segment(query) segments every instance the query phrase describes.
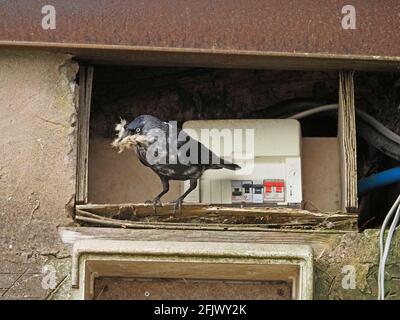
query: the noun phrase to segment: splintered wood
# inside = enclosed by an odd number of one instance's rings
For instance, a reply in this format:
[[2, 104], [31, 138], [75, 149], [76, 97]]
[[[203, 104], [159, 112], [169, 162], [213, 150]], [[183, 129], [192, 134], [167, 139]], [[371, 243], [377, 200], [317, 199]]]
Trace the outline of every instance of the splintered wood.
[[318, 213], [300, 209], [286, 208], [246, 207], [238, 207], [218, 206], [199, 204], [184, 204], [179, 213], [173, 214], [173, 205], [166, 205], [154, 209], [152, 205], [138, 204], [113, 204], [93, 205], [77, 205], [75, 219], [80, 224], [86, 226], [97, 226], [131, 228], [199, 229], [206, 230], [264, 230], [269, 228], [292, 229], [329, 229], [354, 230], [358, 216], [340, 213]]
[[339, 75], [339, 105], [338, 124], [339, 128], [338, 132], [339, 144], [339, 151], [341, 159], [342, 201], [342, 210], [348, 212], [356, 212], [358, 207], [357, 194], [357, 175], [356, 142], [355, 102], [354, 101], [354, 72], [342, 71]]
[[81, 66], [79, 74], [79, 85], [78, 108], [77, 137], [77, 172], [76, 199], [77, 203], [87, 203], [88, 187], [88, 161], [89, 139], [89, 129], [90, 111], [93, 75], [93, 67], [89, 66]]

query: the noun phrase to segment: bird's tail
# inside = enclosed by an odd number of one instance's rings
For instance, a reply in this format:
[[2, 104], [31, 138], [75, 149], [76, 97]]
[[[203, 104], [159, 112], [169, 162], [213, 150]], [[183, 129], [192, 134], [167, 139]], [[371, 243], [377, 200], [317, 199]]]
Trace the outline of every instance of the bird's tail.
[[223, 161], [220, 165], [221, 168], [225, 168], [231, 170], [238, 170], [242, 168], [238, 165], [233, 163], [231, 163], [227, 161]]

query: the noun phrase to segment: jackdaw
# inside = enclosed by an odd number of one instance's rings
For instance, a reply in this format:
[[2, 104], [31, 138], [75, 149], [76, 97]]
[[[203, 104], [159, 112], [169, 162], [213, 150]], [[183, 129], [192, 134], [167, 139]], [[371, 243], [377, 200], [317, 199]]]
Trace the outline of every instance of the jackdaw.
[[241, 168], [238, 165], [227, 161], [217, 156], [202, 144], [174, 126], [150, 115], [140, 115], [128, 124], [125, 120], [121, 120], [121, 123], [116, 126], [118, 136], [112, 144], [115, 147], [121, 152], [125, 149], [133, 149], [142, 164], [152, 169], [159, 177], [162, 183], [163, 190], [151, 201], [146, 201], [151, 203], [155, 206], [161, 206], [160, 198], [169, 191], [169, 180], [190, 180], [190, 187], [178, 198], [174, 202], [174, 211], [180, 207], [184, 198], [197, 187], [197, 181], [207, 169], [220, 169], [225, 168], [231, 170], [237, 170]]

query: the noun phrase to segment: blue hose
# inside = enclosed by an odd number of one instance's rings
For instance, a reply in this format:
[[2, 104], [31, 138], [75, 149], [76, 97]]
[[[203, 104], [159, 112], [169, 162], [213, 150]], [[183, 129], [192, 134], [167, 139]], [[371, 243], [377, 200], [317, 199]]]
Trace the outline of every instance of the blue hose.
[[383, 187], [400, 181], [400, 167], [396, 167], [391, 169], [380, 172], [381, 173], [374, 174], [368, 177], [363, 178], [358, 181], [358, 195], [361, 196], [375, 189]]

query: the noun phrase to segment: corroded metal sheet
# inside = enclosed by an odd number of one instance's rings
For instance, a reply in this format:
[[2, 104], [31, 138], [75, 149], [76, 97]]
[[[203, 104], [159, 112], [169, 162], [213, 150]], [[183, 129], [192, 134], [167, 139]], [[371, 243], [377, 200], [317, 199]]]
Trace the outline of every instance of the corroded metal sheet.
[[107, 46], [112, 45], [167, 49], [176, 48], [185, 49], [226, 50], [234, 53], [238, 50], [262, 52], [310, 53], [319, 54], [387, 56], [400, 56], [400, 0], [352, 0], [351, 4], [356, 8], [356, 30], [342, 28], [342, 7], [348, 3], [341, 0], [246, 0], [122, 0], [52, 0], [51, 4], [56, 10], [56, 29], [42, 29], [42, 7], [49, 1], [37, 0], [0, 0], [0, 42], [16, 41], [73, 44], [96, 45]]

